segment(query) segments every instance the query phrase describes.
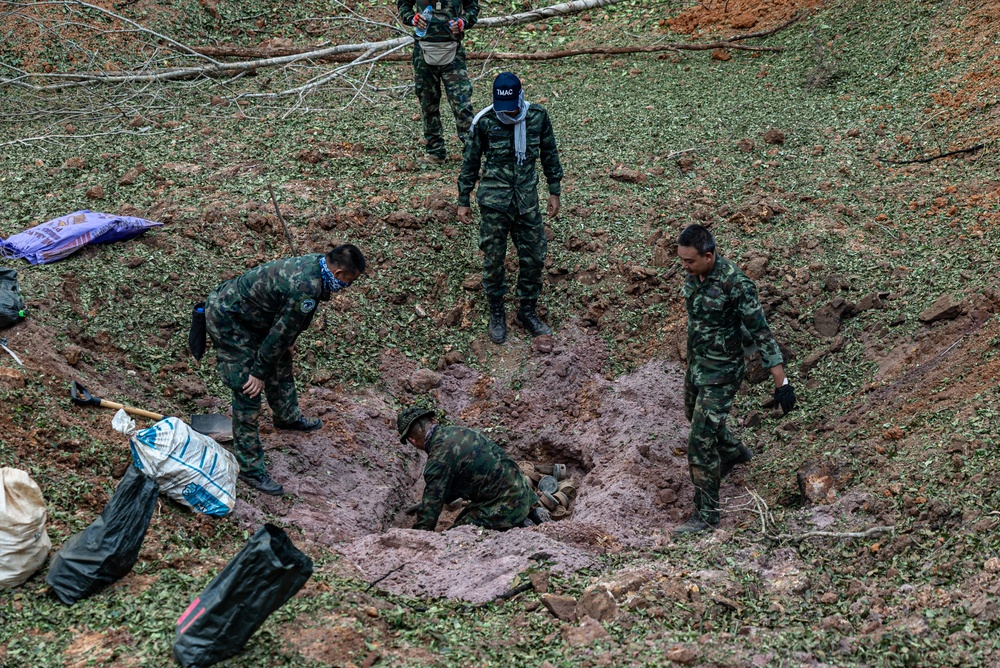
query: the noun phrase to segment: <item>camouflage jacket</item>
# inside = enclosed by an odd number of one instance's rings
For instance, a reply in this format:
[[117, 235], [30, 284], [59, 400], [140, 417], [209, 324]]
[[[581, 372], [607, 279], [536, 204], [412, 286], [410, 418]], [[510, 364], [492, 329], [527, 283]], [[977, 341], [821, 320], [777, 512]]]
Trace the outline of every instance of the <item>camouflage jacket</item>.
[[515, 203], [521, 213], [533, 210], [538, 204], [536, 160], [540, 159], [550, 194], [559, 195], [563, 176], [553, 129], [546, 110], [540, 105], [531, 103], [526, 118], [526, 158], [521, 166], [516, 163], [514, 144], [514, 126], [503, 124], [492, 110], [483, 115], [472, 129], [465, 150], [463, 163], [458, 181], [459, 206], [469, 206], [471, 194], [482, 171], [477, 197], [480, 206], [505, 211]]
[[309, 327], [319, 302], [329, 300], [330, 294], [325, 290], [319, 263], [320, 253], [301, 256], [268, 262], [218, 286], [209, 298], [214, 304], [220, 330], [224, 336], [231, 332], [234, 339], [245, 339], [248, 333], [251, 339], [261, 341], [250, 374], [264, 379], [274, 367], [279, 356], [294, 343], [299, 334]]
[[756, 286], [742, 271], [721, 255], [717, 255], [713, 270], [703, 281], [689, 275], [683, 287], [688, 316], [688, 330], [687, 349], [689, 379], [697, 386], [723, 384], [742, 381], [745, 374], [744, 347], [744, 328], [759, 348], [763, 366], [769, 368], [782, 363], [783, 359], [760, 304]]
[[[427, 33], [420, 41], [437, 42], [460, 41], [464, 35], [464, 31], [457, 36], [452, 33], [448, 24], [451, 20], [459, 18], [464, 20], [464, 30], [470, 29], [478, 21], [479, 7], [479, 0], [440, 0], [434, 3], [433, 17], [429, 23]], [[430, 4], [428, 0], [397, 0], [397, 8], [401, 19], [406, 26], [412, 26], [415, 13], [423, 10]]]
[[491, 529], [504, 529], [520, 525], [538, 500], [529, 483], [515, 463], [501, 447], [475, 430], [462, 427], [437, 425], [426, 445], [428, 457], [424, 470], [425, 488], [414, 529], [434, 530], [443, 505], [459, 499], [468, 499], [469, 504], [462, 516], [468, 522]]

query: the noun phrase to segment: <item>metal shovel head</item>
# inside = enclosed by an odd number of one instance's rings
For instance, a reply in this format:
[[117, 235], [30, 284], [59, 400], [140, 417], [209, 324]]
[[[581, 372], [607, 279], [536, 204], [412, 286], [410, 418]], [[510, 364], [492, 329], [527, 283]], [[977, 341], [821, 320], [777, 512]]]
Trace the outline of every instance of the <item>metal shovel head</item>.
[[202, 415], [192, 415], [190, 424], [192, 429], [198, 432], [209, 436], [217, 441], [228, 441], [233, 440], [233, 434], [232, 419], [228, 416], [217, 414], [204, 414]]
[[91, 405], [100, 406], [101, 400], [98, 398], [93, 396], [83, 385], [76, 381], [71, 381], [70, 392], [72, 401], [80, 405]]

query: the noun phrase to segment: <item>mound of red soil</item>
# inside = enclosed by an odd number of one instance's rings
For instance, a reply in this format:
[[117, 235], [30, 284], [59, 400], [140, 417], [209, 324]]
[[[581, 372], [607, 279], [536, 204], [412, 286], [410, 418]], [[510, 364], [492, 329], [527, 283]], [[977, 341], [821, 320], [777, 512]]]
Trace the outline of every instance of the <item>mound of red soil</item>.
[[765, 30], [794, 17], [798, 12], [809, 9], [821, 4], [821, 0], [716, 0], [695, 3], [672, 18], [665, 21], [665, 25], [673, 31], [686, 34], [694, 34], [700, 32], [728, 32], [733, 31], [744, 32]]

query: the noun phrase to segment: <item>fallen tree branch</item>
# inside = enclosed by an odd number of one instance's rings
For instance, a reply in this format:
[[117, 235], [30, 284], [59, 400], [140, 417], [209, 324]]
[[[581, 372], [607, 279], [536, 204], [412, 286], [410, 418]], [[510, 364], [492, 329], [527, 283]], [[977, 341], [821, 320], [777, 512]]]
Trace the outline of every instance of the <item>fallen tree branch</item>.
[[[52, 84], [36, 85], [19, 81], [21, 86], [36, 91], [51, 91], [96, 84], [132, 83], [192, 79], [193, 78], [232, 75], [251, 70], [290, 65], [298, 62], [320, 60], [346, 54], [370, 54], [397, 49], [412, 43], [414, 37], [406, 36], [380, 41], [338, 45], [287, 55], [227, 63], [216, 62], [213, 57], [195, 52], [190, 47], [148, 30], [128, 20], [79, 0], [47, 0], [49, 4], [85, 6], [118, 18], [142, 31], [157, 36], [180, 53], [194, 53], [198, 58], [211, 59], [210, 63], [180, 67], [152, 68], [145, 70], [129, 70], [110, 73], [97, 71], [60, 73], [31, 73], [30, 77], [60, 81]], [[485, 28], [518, 25], [542, 20], [556, 16], [565, 16], [619, 3], [625, 0], [574, 0], [536, 10], [500, 17], [487, 17], [476, 24], [476, 28]], [[0, 87], [15, 84], [11, 79], [0, 79]], [[25, 3], [2, 2], [14, 6], [29, 6]]]
[[881, 156], [877, 158], [880, 162], [896, 165], [903, 165], [921, 163], [928, 163], [940, 159], [957, 155], [977, 152], [985, 147], [984, 142], [970, 147], [942, 153], [930, 157], [924, 158], [900, 161], [890, 160]]
[[291, 236], [285, 221], [278, 205], [272, 186], [269, 183], [267, 187], [273, 205], [280, 223], [286, 240], [293, 256], [297, 256], [298, 254]]
[[[742, 45], [733, 40], [705, 43], [672, 43], [643, 46], [613, 47], [594, 47], [556, 51], [527, 53], [507, 52], [467, 52], [465, 60], [539, 61], [586, 55], [618, 55], [638, 53], [652, 53], [668, 51], [695, 51], [725, 49], [766, 52], [780, 52], [785, 49], [781, 47]], [[215, 58], [272, 58], [310, 53], [307, 47], [288, 47], [266, 48], [211, 46], [191, 47], [201, 54]], [[411, 60], [411, 55], [399, 54], [382, 58], [382, 61], [407, 62]], [[350, 58], [344, 54], [337, 54], [321, 59], [336, 62], [347, 62]]]
[[496, 596], [491, 600], [475, 604], [468, 604], [462, 605], [459, 609], [460, 612], [466, 612], [486, 607], [498, 601], [505, 601], [515, 596], [533, 589], [532, 583], [527, 582], [507, 590]]
[[380, 577], [368, 584], [364, 591], [367, 592], [371, 590], [374, 586], [388, 578], [392, 574], [401, 570], [408, 564], [405, 562], [397, 567], [389, 571], [384, 575]]
[[884, 533], [890, 532], [895, 530], [896, 526], [876, 526], [861, 532], [838, 532], [816, 531], [806, 532], [802, 534], [788, 534], [766, 535], [767, 539], [777, 542], [790, 542], [797, 543], [808, 538], [816, 537], [839, 538], [863, 538]]

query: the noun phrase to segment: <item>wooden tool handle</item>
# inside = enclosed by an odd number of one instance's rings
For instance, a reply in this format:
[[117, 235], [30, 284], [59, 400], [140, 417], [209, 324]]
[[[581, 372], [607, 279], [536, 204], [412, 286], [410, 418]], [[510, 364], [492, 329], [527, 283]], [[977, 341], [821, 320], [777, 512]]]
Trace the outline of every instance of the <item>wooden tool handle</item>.
[[100, 406], [104, 408], [122, 409], [130, 414], [153, 419], [158, 421], [164, 419], [163, 415], [128, 406], [102, 399], [100, 401]]

